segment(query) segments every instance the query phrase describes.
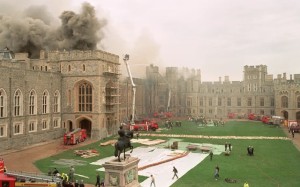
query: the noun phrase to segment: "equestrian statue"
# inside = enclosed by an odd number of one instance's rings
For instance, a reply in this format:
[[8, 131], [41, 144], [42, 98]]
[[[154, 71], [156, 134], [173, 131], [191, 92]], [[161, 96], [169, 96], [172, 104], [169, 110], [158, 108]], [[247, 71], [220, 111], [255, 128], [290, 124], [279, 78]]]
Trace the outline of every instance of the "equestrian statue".
[[126, 159], [125, 152], [127, 148], [130, 148], [130, 152], [131, 154], [133, 150], [133, 146], [131, 144], [130, 139], [134, 138], [133, 137], [133, 131], [125, 131], [123, 128], [123, 126], [120, 126], [120, 128], [118, 132], [119, 136], [118, 140], [115, 144], [115, 157], [118, 157], [118, 161], [121, 162], [120, 156], [123, 151], [124, 156], [124, 160]]

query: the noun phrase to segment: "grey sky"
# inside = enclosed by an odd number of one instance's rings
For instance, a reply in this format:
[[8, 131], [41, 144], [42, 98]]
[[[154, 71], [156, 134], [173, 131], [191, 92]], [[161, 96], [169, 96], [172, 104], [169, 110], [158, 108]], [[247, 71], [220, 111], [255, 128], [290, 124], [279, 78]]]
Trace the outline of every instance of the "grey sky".
[[[121, 56], [126, 53], [130, 54], [130, 62], [133, 75], [141, 76], [141, 72], [137, 68], [151, 63], [160, 66], [170, 66], [187, 67], [201, 69], [203, 81], [217, 81], [219, 76], [229, 75], [231, 80], [242, 80], [243, 65], [258, 65], [263, 64], [268, 66], [268, 73], [275, 75], [281, 73], [293, 74], [300, 73], [300, 67], [299, 63], [300, 55], [300, 0], [184, 0], [97, 0], [76, 1], [66, 0], [61, 1], [55, 0], [48, 1], [38, 0], [19, 1], [13, 0], [9, 2], [0, 0], [2, 6], [1, 13], [7, 13], [18, 12], [31, 5], [45, 5], [56, 21], [63, 10], [79, 11], [82, 2], [88, 2], [95, 7], [98, 17], [108, 19], [105, 29], [105, 38], [98, 47]], [[125, 70], [124, 65], [121, 70]]]

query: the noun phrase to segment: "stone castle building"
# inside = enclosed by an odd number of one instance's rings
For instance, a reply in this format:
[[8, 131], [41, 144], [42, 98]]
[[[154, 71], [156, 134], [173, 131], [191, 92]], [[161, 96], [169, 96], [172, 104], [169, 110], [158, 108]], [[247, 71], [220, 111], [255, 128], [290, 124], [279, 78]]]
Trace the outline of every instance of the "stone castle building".
[[0, 71], [1, 75], [0, 90], [0, 150], [2, 150], [25, 146], [57, 138], [62, 137], [64, 133], [76, 128], [85, 128], [89, 137], [99, 139], [115, 134], [118, 129], [119, 117], [119, 56], [98, 50], [96, 51], [40, 51], [40, 59], [29, 59], [26, 53], [14, 53], [6, 49], [0, 51]]
[[159, 75], [159, 70], [157, 66], [150, 65], [147, 69], [145, 84], [148, 89], [145, 100], [147, 104], [146, 108], [150, 114], [156, 111], [160, 112], [171, 111], [177, 116], [205, 116], [211, 118], [226, 118], [229, 113], [235, 113], [239, 115], [245, 115], [251, 113], [259, 115], [276, 115], [285, 117], [285, 119], [300, 121], [300, 74], [291, 75], [288, 79], [285, 72], [275, 78], [267, 72], [267, 66], [263, 65], [253, 66], [244, 66], [244, 70], [243, 81], [230, 81], [228, 76], [222, 81], [221, 76], [217, 82], [201, 82], [201, 70], [190, 69], [184, 68], [180, 70], [176, 67], [172, 67], [166, 68], [166, 72], [165, 76]]
[[[76, 128], [85, 128], [89, 137], [95, 139], [100, 139], [116, 134], [120, 123], [127, 120], [132, 112], [132, 86], [128, 77], [124, 79], [120, 76], [120, 67], [119, 56], [101, 50], [89, 51], [41, 51], [39, 59], [30, 59], [26, 53], [13, 53], [10, 49], [0, 50], [0, 151], [29, 145], [62, 137], [64, 133]], [[251, 113], [266, 115], [278, 115], [283, 116], [287, 119], [300, 120], [300, 73], [287, 78], [285, 74], [279, 75], [275, 78], [267, 73], [267, 66], [244, 66], [244, 81], [230, 81], [228, 76], [216, 82], [202, 82], [200, 70], [172, 67], [167, 67], [165, 75], [160, 75], [158, 66], [150, 65], [146, 68], [146, 78], [133, 78], [136, 88], [136, 95], [135, 114], [139, 117], [152, 117], [155, 112], [163, 112], [170, 111], [176, 116], [181, 117], [202, 115], [212, 118], [226, 118], [228, 113], [246, 114]]]

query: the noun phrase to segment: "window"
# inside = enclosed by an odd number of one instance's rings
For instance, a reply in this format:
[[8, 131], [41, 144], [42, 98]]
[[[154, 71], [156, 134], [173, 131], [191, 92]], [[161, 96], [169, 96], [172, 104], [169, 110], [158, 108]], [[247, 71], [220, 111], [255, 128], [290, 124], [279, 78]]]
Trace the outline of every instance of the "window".
[[247, 106], [252, 106], [252, 99], [253, 98], [249, 97], [247, 102]]
[[275, 112], [272, 108], [270, 112], [271, 115], [275, 115]]
[[209, 106], [212, 106], [212, 98], [209, 98]]
[[29, 98], [29, 115], [32, 115], [37, 114], [37, 110], [36, 103], [37, 103], [36, 98], [36, 94], [34, 90], [33, 89], [30, 93]]
[[275, 102], [274, 98], [270, 98], [270, 104], [271, 106], [275, 106]]
[[248, 84], [248, 91], [251, 91], [251, 84]]
[[36, 122], [34, 121], [30, 121], [28, 126], [29, 132], [36, 132], [37, 130]]
[[71, 65], [68, 65], [68, 70], [70, 73], [71, 69]]
[[253, 90], [256, 91], [257, 91], [257, 86], [256, 82], [253, 86]]
[[44, 91], [42, 98], [42, 113], [45, 114], [49, 112], [49, 107], [48, 109], [49, 105], [49, 95], [47, 91]]
[[237, 106], [241, 106], [241, 98], [237, 98]]
[[54, 95], [54, 106], [53, 107], [54, 113], [56, 113], [60, 112], [60, 95], [59, 91], [56, 91]]
[[281, 107], [286, 108], [288, 108], [288, 97], [286, 96], [282, 96], [281, 99]]
[[260, 98], [260, 106], [264, 106], [264, 98], [262, 98], [264, 97]]
[[14, 135], [22, 134], [23, 133], [22, 124], [21, 123], [17, 123], [15, 124], [14, 125]]
[[47, 130], [48, 129], [48, 125], [47, 120], [43, 120], [42, 123], [42, 130]]
[[192, 101], [192, 98], [187, 98], [187, 106], [189, 106], [189, 108], [192, 104], [191, 105]]
[[84, 84], [79, 85], [79, 111], [84, 112], [88, 111], [92, 111], [92, 87], [91, 85], [87, 83], [82, 83]]
[[227, 98], [227, 106], [231, 106], [231, 98]]
[[297, 108], [300, 108], [300, 96], [298, 96], [297, 99]]
[[71, 90], [68, 90], [68, 103], [66, 104], [71, 105]]
[[18, 90], [15, 92], [14, 99], [14, 116], [21, 116], [23, 115], [22, 110], [22, 105], [23, 99], [22, 94], [20, 90]]
[[209, 109], [209, 114], [212, 114], [212, 109]]
[[7, 99], [6, 94], [4, 91], [5, 90], [0, 89], [0, 118], [6, 117], [7, 104], [5, 103], [7, 103]]
[[6, 137], [7, 132], [6, 131], [6, 125], [1, 125], [0, 128], [0, 137]]
[[53, 124], [54, 129], [55, 128], [59, 128], [60, 126], [60, 118], [56, 118], [55, 120], [54, 118]]
[[222, 98], [218, 98], [218, 106], [221, 106], [222, 104]]
[[260, 110], [260, 114], [263, 115], [264, 115], [264, 110]]
[[200, 98], [200, 102], [199, 105], [202, 106], [203, 106], [203, 98]]
[[82, 67], [84, 72], [86, 69], [85, 64], [84, 63]]

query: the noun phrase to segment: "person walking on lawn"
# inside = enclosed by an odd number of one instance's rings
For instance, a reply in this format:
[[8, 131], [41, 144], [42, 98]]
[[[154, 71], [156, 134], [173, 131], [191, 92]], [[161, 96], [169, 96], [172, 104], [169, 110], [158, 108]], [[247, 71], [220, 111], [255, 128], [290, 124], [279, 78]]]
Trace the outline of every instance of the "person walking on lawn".
[[178, 178], [178, 174], [177, 176], [178, 171], [175, 167], [174, 165], [173, 168], [173, 172], [174, 174], [172, 178], [173, 180], [176, 175], [177, 180]]

